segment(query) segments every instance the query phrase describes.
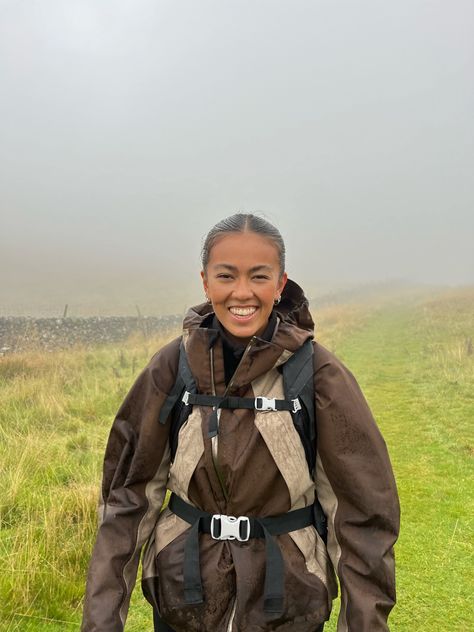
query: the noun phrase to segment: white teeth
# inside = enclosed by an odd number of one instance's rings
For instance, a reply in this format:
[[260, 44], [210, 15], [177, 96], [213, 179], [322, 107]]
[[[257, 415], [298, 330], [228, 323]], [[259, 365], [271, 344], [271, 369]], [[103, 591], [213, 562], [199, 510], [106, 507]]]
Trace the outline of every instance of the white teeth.
[[235, 307], [231, 307], [230, 310], [234, 315], [241, 316], [248, 316], [256, 312], [257, 307], [245, 307], [247, 308], [241, 307], [243, 308]]

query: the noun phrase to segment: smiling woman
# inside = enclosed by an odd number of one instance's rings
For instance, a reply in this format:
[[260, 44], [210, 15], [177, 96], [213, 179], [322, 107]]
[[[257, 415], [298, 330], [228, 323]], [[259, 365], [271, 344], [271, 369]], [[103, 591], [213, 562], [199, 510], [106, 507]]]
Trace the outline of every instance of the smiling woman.
[[287, 281], [287, 273], [281, 272], [277, 246], [267, 237], [247, 230], [238, 233], [224, 233], [214, 241], [207, 264], [201, 274], [206, 296], [213, 306], [217, 318], [228, 333], [243, 342], [248, 340], [251, 336], [263, 334], [274, 306], [278, 303]]
[[[203, 243], [201, 275], [207, 302], [190, 309], [184, 321], [183, 334], [160, 350], [140, 375], [114, 419], [105, 456], [100, 507], [100, 525], [89, 571], [82, 628], [82, 632], [123, 632], [142, 548], [143, 592], [153, 608], [155, 631], [196, 632], [285, 631], [320, 632], [330, 615], [332, 602], [337, 592], [335, 572], [342, 588], [338, 632], [387, 632], [387, 618], [395, 601], [393, 545], [398, 535], [399, 512], [396, 488], [386, 447], [354, 377], [342, 363], [312, 338], [314, 327], [303, 290], [286, 276], [284, 242], [276, 228], [255, 215], [237, 214], [215, 225]], [[168, 507], [160, 513], [167, 488], [172, 492]]]

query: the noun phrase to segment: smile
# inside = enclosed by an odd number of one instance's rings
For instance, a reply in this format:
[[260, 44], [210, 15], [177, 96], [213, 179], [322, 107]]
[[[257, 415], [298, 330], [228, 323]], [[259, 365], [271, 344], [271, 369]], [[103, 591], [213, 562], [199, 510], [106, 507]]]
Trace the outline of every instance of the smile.
[[257, 311], [257, 307], [251, 306], [253, 307], [230, 307], [229, 310], [233, 315], [239, 318], [246, 318], [250, 317]]

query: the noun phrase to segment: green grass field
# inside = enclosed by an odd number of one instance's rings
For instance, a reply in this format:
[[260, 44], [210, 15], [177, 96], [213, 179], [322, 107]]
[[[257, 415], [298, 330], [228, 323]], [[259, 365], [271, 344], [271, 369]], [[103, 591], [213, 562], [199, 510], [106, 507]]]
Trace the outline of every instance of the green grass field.
[[[401, 498], [402, 530], [396, 550], [398, 603], [389, 621], [394, 632], [469, 632], [474, 622], [473, 541], [473, 489], [474, 351], [474, 289], [447, 291], [429, 299], [412, 295], [367, 306], [347, 305], [316, 311], [317, 337], [346, 363], [358, 379], [386, 439], [392, 459]], [[119, 347], [12, 356], [0, 359], [0, 631], [54, 631], [79, 629], [84, 580], [95, 531], [95, 510], [104, 448], [112, 418], [137, 373], [164, 341], [135, 339]], [[136, 588], [126, 630], [138, 632], [151, 631], [151, 611]], [[326, 630], [336, 631], [335, 612]]]

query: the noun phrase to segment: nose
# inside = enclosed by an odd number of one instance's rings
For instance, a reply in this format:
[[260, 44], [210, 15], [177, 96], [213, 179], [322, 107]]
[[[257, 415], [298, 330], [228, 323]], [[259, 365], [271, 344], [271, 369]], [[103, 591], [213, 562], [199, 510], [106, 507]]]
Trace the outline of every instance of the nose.
[[233, 292], [233, 298], [242, 302], [250, 299], [253, 297], [253, 293], [250, 282], [247, 279], [243, 278], [242, 279], [238, 279], [234, 287]]

